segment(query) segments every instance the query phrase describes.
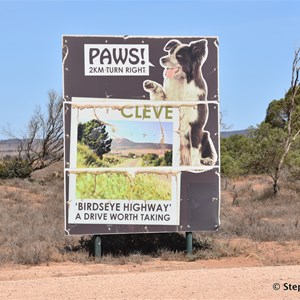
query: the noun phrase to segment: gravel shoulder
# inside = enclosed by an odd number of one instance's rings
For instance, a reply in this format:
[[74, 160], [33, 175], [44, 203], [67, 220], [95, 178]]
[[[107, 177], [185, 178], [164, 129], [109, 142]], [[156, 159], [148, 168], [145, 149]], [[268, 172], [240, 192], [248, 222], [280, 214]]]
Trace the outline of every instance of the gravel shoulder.
[[[237, 258], [214, 261], [178, 262], [162, 261], [156, 260], [137, 265], [133, 264], [122, 265], [88, 264], [67, 263], [33, 267], [19, 266], [5, 266], [0, 268], [0, 291], [1, 299], [295, 299], [300, 298], [300, 292], [297, 291], [300, 284], [300, 265], [284, 266], [260, 266], [260, 263], [252, 259]], [[273, 288], [274, 283], [278, 283], [281, 287], [278, 291]]]

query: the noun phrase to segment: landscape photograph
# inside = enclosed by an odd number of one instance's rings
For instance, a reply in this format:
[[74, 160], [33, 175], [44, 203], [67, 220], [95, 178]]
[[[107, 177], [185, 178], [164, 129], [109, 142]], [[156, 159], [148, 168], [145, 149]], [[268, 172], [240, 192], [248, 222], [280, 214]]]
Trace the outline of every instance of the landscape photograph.
[[[78, 124], [77, 133], [77, 168], [102, 167], [135, 168], [133, 167], [168, 166], [172, 166], [173, 136], [173, 124], [169, 122], [123, 121], [115, 121], [109, 120], [105, 122], [109, 125], [95, 119], [93, 119], [87, 122]], [[167, 142], [164, 137], [168, 136]]]
[[[79, 123], [77, 131], [78, 140], [77, 145], [77, 168], [117, 168], [121, 170], [117, 173], [113, 172], [107, 172], [95, 175], [89, 174], [78, 174], [76, 177], [76, 198], [81, 199], [103, 199], [118, 200], [122, 199], [145, 200], [171, 200], [172, 176], [167, 174], [149, 173], [145, 172], [141, 174], [137, 174], [133, 177], [123, 169], [129, 168], [133, 170], [140, 167], [168, 167], [172, 166], [172, 123], [168, 122], [150, 122], [116, 121], [108, 120], [106, 125], [95, 119], [93, 119], [85, 123]], [[168, 134], [170, 143], [165, 143], [162, 137]], [[115, 133], [117, 127], [123, 129], [118, 131], [118, 137]], [[134, 142], [128, 138], [138, 140], [138, 142]], [[120, 138], [120, 132], [124, 134]]]

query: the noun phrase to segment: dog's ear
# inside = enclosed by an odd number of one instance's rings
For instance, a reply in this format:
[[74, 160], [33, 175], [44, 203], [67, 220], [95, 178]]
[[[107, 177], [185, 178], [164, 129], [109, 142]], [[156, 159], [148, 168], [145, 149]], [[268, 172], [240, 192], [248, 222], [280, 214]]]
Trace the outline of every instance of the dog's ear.
[[203, 40], [194, 41], [196, 42], [192, 42], [188, 45], [191, 47], [193, 56], [199, 59], [203, 62], [206, 60], [208, 53], [208, 47], [207, 45], [208, 43], [206, 39], [201, 39]]
[[175, 47], [181, 44], [178, 40], [174, 39], [172, 40], [171, 40], [165, 45], [164, 49], [165, 51], [169, 51]]

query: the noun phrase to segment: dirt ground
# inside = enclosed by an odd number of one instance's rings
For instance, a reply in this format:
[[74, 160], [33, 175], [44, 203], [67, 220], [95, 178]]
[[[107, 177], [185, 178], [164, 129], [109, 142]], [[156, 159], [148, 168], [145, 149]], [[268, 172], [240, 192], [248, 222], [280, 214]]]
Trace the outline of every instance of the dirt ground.
[[55, 263], [39, 266], [4, 266], [0, 268], [0, 299], [7, 299], [148, 299], [300, 299], [300, 265], [278, 266], [263, 266], [260, 261], [252, 257], [238, 257], [225, 259], [188, 262], [178, 261], [164, 261], [156, 259], [139, 264], [130, 264], [122, 265], [65, 263], [61, 264]]

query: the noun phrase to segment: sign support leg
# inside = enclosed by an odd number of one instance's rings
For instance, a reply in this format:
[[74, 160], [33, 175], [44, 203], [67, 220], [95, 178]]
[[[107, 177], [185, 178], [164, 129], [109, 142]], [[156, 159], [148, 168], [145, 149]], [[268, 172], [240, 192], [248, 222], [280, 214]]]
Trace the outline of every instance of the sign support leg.
[[191, 255], [192, 253], [193, 247], [192, 236], [192, 232], [186, 232], [186, 245], [187, 255]]
[[94, 246], [94, 256], [97, 257], [101, 257], [101, 237], [97, 235], [96, 237], [95, 235]]

